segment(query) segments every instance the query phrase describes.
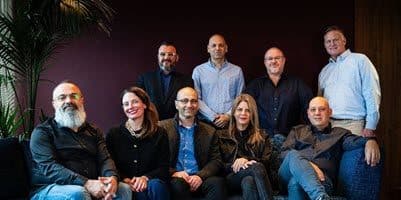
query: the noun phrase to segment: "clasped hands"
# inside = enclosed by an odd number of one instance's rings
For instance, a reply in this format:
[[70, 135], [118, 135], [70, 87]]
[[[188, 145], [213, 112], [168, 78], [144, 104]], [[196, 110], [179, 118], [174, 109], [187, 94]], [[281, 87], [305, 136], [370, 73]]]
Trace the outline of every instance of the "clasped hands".
[[147, 189], [147, 183], [149, 179], [145, 176], [140, 176], [142, 177], [133, 177], [132, 179], [126, 178], [122, 181], [127, 184], [128, 184], [133, 192], [142, 192]]
[[115, 195], [117, 191], [118, 186], [117, 179], [116, 177], [99, 177], [97, 180], [93, 179], [88, 180], [84, 185], [84, 188], [94, 197], [99, 198], [97, 199], [111, 200]]
[[180, 172], [175, 172], [172, 176], [172, 177], [181, 178], [185, 180], [189, 185], [190, 187], [190, 191], [192, 192], [196, 191], [203, 182], [201, 178], [197, 175], [189, 175], [187, 172], [183, 171], [178, 171]]
[[247, 159], [243, 158], [237, 158], [234, 162], [231, 167], [232, 168], [234, 173], [236, 173], [240, 171], [242, 169], [246, 169], [251, 165], [257, 162], [254, 160], [252, 160], [248, 161]]

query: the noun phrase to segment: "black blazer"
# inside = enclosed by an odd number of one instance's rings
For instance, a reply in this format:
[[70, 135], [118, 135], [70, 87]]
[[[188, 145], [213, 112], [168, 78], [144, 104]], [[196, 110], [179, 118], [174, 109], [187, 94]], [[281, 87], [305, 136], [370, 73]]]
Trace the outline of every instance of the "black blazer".
[[153, 72], [148, 72], [139, 76], [136, 86], [141, 88], [145, 90], [149, 95], [151, 100], [155, 105], [159, 115], [160, 120], [166, 119], [174, 117], [175, 113], [176, 113], [175, 102], [174, 102], [176, 98], [178, 90], [185, 87], [193, 87], [193, 81], [191, 77], [187, 76], [175, 71], [171, 72], [172, 75], [169, 87], [169, 91], [168, 91], [166, 96], [164, 98], [162, 87], [160, 74], [160, 70], [157, 70]]

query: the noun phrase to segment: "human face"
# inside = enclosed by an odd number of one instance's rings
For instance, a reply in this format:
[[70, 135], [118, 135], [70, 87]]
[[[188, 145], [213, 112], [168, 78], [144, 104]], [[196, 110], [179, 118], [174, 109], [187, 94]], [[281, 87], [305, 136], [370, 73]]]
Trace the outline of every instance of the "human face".
[[245, 130], [248, 126], [250, 122], [251, 115], [251, 111], [250, 110], [247, 102], [243, 101], [239, 103], [234, 112], [234, 117], [236, 121], [236, 123], [237, 129], [241, 130]]
[[268, 50], [267, 50], [264, 57], [264, 63], [267, 70], [268, 75], [279, 76], [281, 75], [284, 69], [285, 61], [286, 61], [284, 56], [281, 50], [277, 48], [272, 48]]
[[208, 47], [207, 45], [207, 50], [210, 55], [211, 59], [214, 60], [224, 59], [228, 49], [227, 45], [223, 37], [219, 35], [213, 35], [209, 40]]
[[55, 110], [61, 109], [63, 111], [71, 111], [76, 110], [79, 108], [83, 107], [83, 98], [82, 94], [80, 90], [76, 85], [69, 83], [62, 83], [55, 88], [53, 92], [53, 106]]
[[329, 107], [328, 103], [326, 99], [321, 97], [316, 97], [310, 101], [309, 107], [307, 113], [308, 111], [308, 117], [312, 125], [313, 125], [320, 130], [322, 130], [328, 126], [329, 124], [330, 117], [332, 113], [332, 111]]
[[177, 95], [177, 98], [175, 102], [176, 108], [178, 110], [178, 114], [180, 119], [189, 119], [194, 118], [197, 113], [199, 108], [198, 97], [196, 91], [191, 88], [184, 88], [179, 91]]
[[122, 104], [123, 110], [128, 119], [134, 120], [144, 118], [144, 114], [145, 110], [147, 107], [139, 97], [135, 94], [131, 92], [128, 92], [124, 94], [122, 100]]
[[161, 45], [158, 51], [158, 62], [161, 69], [167, 74], [171, 72], [178, 61], [179, 59], [179, 57], [174, 46], [171, 46]]
[[324, 37], [324, 45], [328, 54], [334, 59], [335, 59], [345, 51], [346, 49], [345, 44], [346, 46], [346, 40], [344, 36], [340, 31], [334, 30], [326, 33]]

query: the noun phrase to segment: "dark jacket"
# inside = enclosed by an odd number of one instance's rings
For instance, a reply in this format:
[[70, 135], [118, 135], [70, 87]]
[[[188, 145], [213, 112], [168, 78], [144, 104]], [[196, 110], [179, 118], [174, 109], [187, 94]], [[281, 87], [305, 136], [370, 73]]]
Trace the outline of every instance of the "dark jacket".
[[37, 186], [56, 183], [62, 185], [83, 185], [89, 179], [97, 179], [100, 175], [105, 177], [114, 176], [118, 177], [115, 165], [107, 149], [103, 134], [100, 130], [87, 123], [81, 126], [76, 134], [70, 128], [60, 127], [52, 117], [36, 127], [31, 134], [30, 147], [32, 154], [33, 163], [32, 176], [32, 183]]
[[123, 123], [119, 127], [115, 127], [110, 130], [107, 135], [106, 138], [107, 147], [112, 157], [115, 162], [121, 178], [131, 178], [135, 176], [140, 176], [144, 175], [150, 179], [157, 178], [167, 181], [169, 178], [168, 168], [169, 170], [169, 149], [167, 133], [164, 129], [159, 127], [155, 133], [151, 136], [139, 138], [132, 136]]
[[176, 113], [175, 102], [174, 102], [176, 98], [178, 90], [185, 87], [193, 87], [193, 81], [191, 77], [187, 76], [175, 71], [171, 72], [171, 78], [170, 82], [169, 89], [166, 96], [163, 95], [163, 91], [162, 87], [160, 70], [157, 70], [153, 72], [148, 72], [139, 76], [136, 85], [137, 86], [145, 90], [149, 95], [151, 100], [155, 105], [159, 115], [160, 120], [166, 119], [174, 117], [175, 113]]
[[[203, 122], [197, 121], [197, 125], [195, 128], [194, 138], [195, 148], [195, 156], [199, 169], [198, 173], [196, 174], [204, 180], [211, 176], [216, 176], [222, 167], [221, 157], [220, 155], [218, 143], [218, 138], [215, 133], [215, 129], [209, 125]], [[164, 120], [159, 122], [160, 126], [166, 129], [169, 139], [170, 151], [171, 155], [170, 160], [170, 175], [177, 171], [175, 168], [177, 163], [180, 140], [179, 133], [177, 133], [178, 127], [178, 123], [176, 119], [172, 118], [173, 119]]]
[[245, 144], [245, 152], [239, 153], [238, 151], [239, 147], [238, 146], [239, 144], [237, 140], [228, 133], [228, 131], [223, 131], [219, 136], [220, 150], [222, 155], [222, 159], [225, 165], [226, 172], [231, 172], [231, 165], [234, 163], [235, 159], [242, 157], [248, 160], [254, 160], [261, 163], [269, 170], [269, 163], [272, 150], [269, 138], [267, 134], [262, 134], [263, 139], [264, 137], [264, 142], [257, 146], [253, 147], [249, 144]]

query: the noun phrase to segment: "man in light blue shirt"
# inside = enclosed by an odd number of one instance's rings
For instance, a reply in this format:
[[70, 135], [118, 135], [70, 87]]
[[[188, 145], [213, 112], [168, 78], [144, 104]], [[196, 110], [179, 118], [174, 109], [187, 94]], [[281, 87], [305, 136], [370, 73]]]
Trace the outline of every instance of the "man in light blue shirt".
[[335, 26], [332, 26], [326, 29], [324, 37], [324, 45], [328, 54], [330, 55], [329, 63], [323, 68], [319, 75], [319, 84], [318, 95], [323, 96], [328, 100], [333, 110], [331, 125], [342, 127], [348, 129], [354, 134], [369, 137], [375, 136], [374, 130], [376, 129], [379, 119], [379, 110], [381, 95], [379, 79], [378, 74], [374, 66], [366, 55], [358, 53], [354, 53], [345, 47], [346, 43], [346, 39], [341, 29]]
[[223, 36], [216, 34], [211, 36], [208, 43], [207, 50], [210, 55], [210, 59], [206, 62], [196, 67], [193, 72], [192, 76], [195, 88], [199, 95], [200, 119], [209, 122], [218, 128], [223, 128], [227, 127], [230, 118], [229, 115], [233, 100], [244, 90], [244, 76], [241, 68], [227, 61], [225, 54], [227, 53], [228, 47]]

